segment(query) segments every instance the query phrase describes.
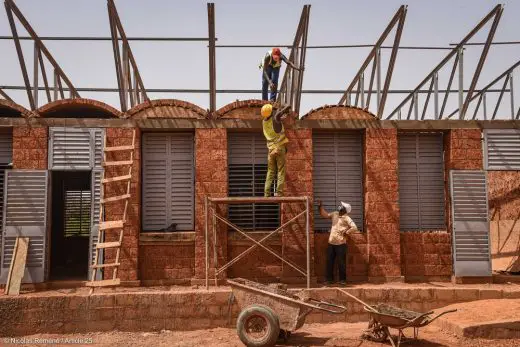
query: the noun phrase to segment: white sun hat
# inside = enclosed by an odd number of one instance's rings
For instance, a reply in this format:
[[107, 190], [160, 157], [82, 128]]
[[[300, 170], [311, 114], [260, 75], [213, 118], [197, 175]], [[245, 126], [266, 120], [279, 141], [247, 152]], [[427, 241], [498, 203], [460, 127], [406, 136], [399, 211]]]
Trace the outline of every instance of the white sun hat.
[[350, 213], [352, 208], [351, 209], [351, 205], [347, 203], [341, 201], [341, 205], [345, 208], [347, 213]]

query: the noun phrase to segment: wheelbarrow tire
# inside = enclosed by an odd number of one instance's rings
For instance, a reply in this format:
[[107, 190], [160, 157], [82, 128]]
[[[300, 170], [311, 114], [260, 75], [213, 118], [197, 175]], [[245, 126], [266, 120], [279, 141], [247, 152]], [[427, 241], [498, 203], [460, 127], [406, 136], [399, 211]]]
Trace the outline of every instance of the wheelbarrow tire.
[[[267, 306], [261, 305], [250, 305], [241, 311], [237, 320], [237, 333], [241, 341], [248, 347], [261, 347], [274, 346], [276, 343], [280, 333], [279, 319], [275, 312]], [[260, 336], [252, 336], [248, 330], [250, 329], [250, 325], [253, 319], [258, 323], [263, 326], [265, 332], [260, 334]]]

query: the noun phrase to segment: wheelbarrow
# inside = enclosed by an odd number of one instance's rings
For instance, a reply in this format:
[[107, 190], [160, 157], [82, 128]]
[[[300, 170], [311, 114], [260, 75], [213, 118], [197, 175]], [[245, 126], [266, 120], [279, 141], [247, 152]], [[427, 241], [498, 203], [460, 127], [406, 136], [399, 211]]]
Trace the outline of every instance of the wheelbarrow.
[[[419, 329], [420, 328], [428, 325], [438, 318], [448, 313], [456, 312], [456, 309], [444, 311], [433, 317], [429, 316], [435, 312], [422, 313], [403, 309], [391, 306], [386, 304], [370, 305], [364, 302], [353, 295], [343, 290], [337, 289], [341, 292], [359, 302], [364, 306], [364, 310], [369, 313], [370, 319], [368, 329], [363, 333], [362, 338], [378, 342], [383, 342], [389, 339], [393, 347], [400, 347], [402, 339], [406, 337], [402, 331], [407, 328], [413, 328], [414, 334], [414, 339], [418, 339]], [[389, 328], [398, 329], [397, 346], [390, 333]]]
[[294, 295], [274, 285], [266, 285], [240, 278], [226, 281], [231, 286], [233, 294], [241, 310], [237, 320], [237, 333], [241, 341], [246, 345], [252, 347], [273, 346], [281, 336], [286, 342], [292, 332], [302, 327], [306, 317], [312, 310], [318, 310], [334, 314], [340, 314], [346, 311], [345, 307], [307, 297], [309, 293], [303, 292]]

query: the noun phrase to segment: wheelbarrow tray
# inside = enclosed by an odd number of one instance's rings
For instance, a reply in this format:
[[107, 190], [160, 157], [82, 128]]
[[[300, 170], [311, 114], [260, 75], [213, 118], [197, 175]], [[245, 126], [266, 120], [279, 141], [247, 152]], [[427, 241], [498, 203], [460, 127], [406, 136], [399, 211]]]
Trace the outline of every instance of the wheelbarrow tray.
[[365, 307], [365, 309], [371, 316], [374, 320], [385, 326], [393, 328], [398, 328], [409, 325], [410, 322], [414, 322], [418, 325], [422, 323], [423, 319], [417, 319], [423, 315], [424, 320], [428, 318], [422, 313], [407, 310], [384, 304], [381, 304], [370, 307], [376, 310], [375, 311]]
[[[240, 278], [236, 278], [232, 280], [226, 280], [231, 287], [235, 298], [241, 310], [249, 305], [264, 305], [269, 307], [277, 314], [279, 321], [280, 329], [290, 332], [294, 331], [302, 327], [305, 321], [306, 316], [314, 309], [322, 310], [332, 313], [343, 313], [346, 309], [343, 307], [323, 302], [306, 297], [292, 294], [285, 290], [266, 285]], [[331, 310], [325, 307], [327, 307], [339, 308], [336, 310]]]

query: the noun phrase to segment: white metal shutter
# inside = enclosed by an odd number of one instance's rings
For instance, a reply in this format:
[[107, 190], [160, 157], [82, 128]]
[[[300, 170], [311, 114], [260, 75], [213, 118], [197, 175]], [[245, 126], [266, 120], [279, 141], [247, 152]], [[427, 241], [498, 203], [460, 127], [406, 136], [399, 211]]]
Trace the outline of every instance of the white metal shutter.
[[5, 165], [12, 163], [12, 128], [1, 128], [0, 131], [0, 164], [7, 164]]
[[491, 276], [491, 269], [490, 250], [488, 209], [487, 188], [487, 181], [485, 171], [451, 170], [450, 175], [453, 220], [454, 269], [456, 276]]
[[16, 237], [29, 237], [29, 248], [25, 272], [22, 282], [36, 283], [44, 281], [45, 252], [47, 217], [47, 200], [48, 172], [43, 170], [6, 170], [5, 183], [5, 193], [3, 227], [2, 251], [0, 282], [5, 284], [12, 256]]
[[194, 226], [194, 138], [192, 133], [156, 133], [143, 135], [143, 230], [148, 231], [156, 231], [169, 227], [171, 223], [176, 223], [176, 230], [193, 230]]
[[100, 168], [102, 164], [104, 129], [96, 128], [53, 127], [49, 129], [50, 144], [49, 157], [49, 166], [51, 170], [89, 170], [95, 167]]
[[485, 143], [485, 168], [488, 170], [520, 170], [520, 129], [484, 129]]
[[[92, 171], [91, 182], [91, 198], [92, 202], [91, 207], [91, 224], [89, 246], [89, 254], [88, 258], [89, 270], [89, 279], [91, 275], [91, 263], [92, 265], [94, 260], [95, 254], [95, 246], [98, 241], [98, 235], [100, 218], [101, 206], [100, 200], [101, 198], [101, 182], [103, 171], [102, 169], [96, 169]], [[98, 264], [102, 264], [103, 254], [103, 250], [100, 250], [99, 255]], [[97, 278], [101, 279], [102, 272], [97, 270]]]
[[400, 231], [432, 230], [445, 229], [445, 196], [444, 177], [443, 144], [442, 134], [400, 134], [398, 138], [399, 148], [399, 193], [400, 215]]
[[[363, 147], [362, 134], [358, 132], [343, 132], [313, 133], [313, 187], [315, 199], [321, 199], [326, 210], [330, 212], [336, 210], [341, 201], [351, 204], [352, 208], [351, 216], [359, 230], [363, 230], [363, 168], [362, 153]], [[328, 231], [330, 227], [330, 221], [319, 216], [319, 210], [316, 206], [314, 213], [314, 231]]]
[[[228, 133], [228, 184], [229, 196], [255, 197], [262, 197], [264, 194], [264, 188], [267, 171], [267, 158], [268, 152], [265, 139], [261, 133]], [[228, 209], [230, 221], [244, 229], [253, 231], [258, 230], [271, 230], [276, 228], [279, 224], [279, 206], [276, 204], [242, 204], [238, 205], [230, 205]], [[274, 193], [276, 186], [276, 179], [272, 187]]]

